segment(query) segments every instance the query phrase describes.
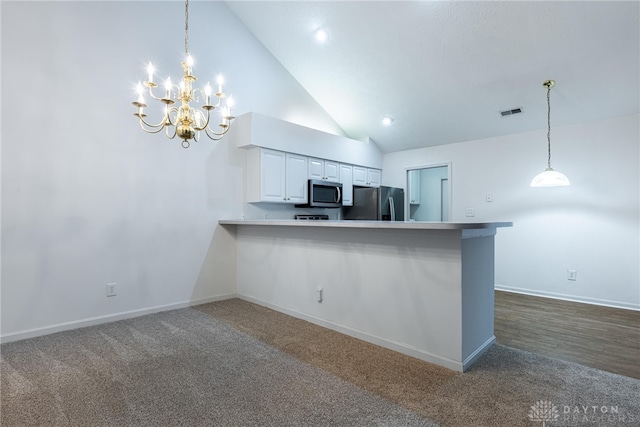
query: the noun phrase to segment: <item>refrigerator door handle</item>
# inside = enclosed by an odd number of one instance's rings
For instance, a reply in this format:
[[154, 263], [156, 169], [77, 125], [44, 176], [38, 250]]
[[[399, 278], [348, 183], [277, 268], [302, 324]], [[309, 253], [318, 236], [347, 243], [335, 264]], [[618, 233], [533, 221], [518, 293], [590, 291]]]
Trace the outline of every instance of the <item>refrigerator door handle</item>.
[[389, 200], [390, 212], [391, 221], [395, 221], [396, 219], [396, 215], [394, 203], [394, 199], [391, 196], [387, 199]]

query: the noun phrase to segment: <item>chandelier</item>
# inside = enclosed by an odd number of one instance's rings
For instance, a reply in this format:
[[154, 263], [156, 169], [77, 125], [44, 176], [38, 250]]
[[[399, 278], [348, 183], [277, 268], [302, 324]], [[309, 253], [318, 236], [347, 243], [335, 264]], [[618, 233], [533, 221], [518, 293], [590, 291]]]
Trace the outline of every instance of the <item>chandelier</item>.
[[[163, 96], [156, 96], [153, 90], [159, 86], [154, 80], [154, 67], [150, 62], [147, 67], [148, 81], [137, 84], [137, 100], [131, 103], [138, 109], [133, 115], [138, 117], [141, 128], [148, 133], [158, 133], [164, 129], [168, 138], [172, 139], [178, 136], [182, 141], [182, 147], [189, 148], [191, 139], [197, 142], [202, 131], [212, 140], [218, 141], [227, 133], [234, 118], [231, 114], [232, 98], [225, 95], [222, 86], [224, 82], [221, 74], [217, 78], [217, 91], [213, 95], [216, 99], [215, 105], [212, 104], [212, 89], [208, 82], [204, 90], [192, 87], [197, 78], [192, 74], [193, 60], [188, 49], [188, 36], [189, 0], [185, 1], [185, 60], [181, 64], [183, 71], [182, 80], [175, 86], [168, 77], [164, 83], [165, 92]], [[163, 115], [158, 123], [154, 124], [147, 121], [144, 109], [147, 105], [144, 96], [144, 87], [148, 88], [148, 96], [153, 99], [159, 101], [161, 107], [164, 103]], [[219, 107], [222, 109], [218, 132], [214, 131], [210, 126], [212, 118], [211, 111]], [[200, 102], [201, 97], [203, 105], [198, 108], [191, 107], [190, 102]], [[222, 98], [227, 98], [226, 106], [221, 107]]]
[[548, 130], [547, 134], [548, 148], [548, 168], [534, 177], [530, 185], [532, 187], [546, 187], [569, 186], [570, 184], [569, 179], [562, 173], [551, 168], [551, 148], [550, 135], [551, 131], [550, 124], [550, 113], [551, 109], [550, 104], [550, 90], [555, 84], [555, 80], [546, 80], [542, 85], [547, 88], [547, 100], [548, 112], [547, 116]]

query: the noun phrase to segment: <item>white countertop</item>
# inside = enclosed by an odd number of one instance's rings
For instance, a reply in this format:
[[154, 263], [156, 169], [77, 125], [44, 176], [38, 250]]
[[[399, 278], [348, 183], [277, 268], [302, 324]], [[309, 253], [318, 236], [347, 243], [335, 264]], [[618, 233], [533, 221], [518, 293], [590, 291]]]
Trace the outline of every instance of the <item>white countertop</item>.
[[342, 228], [383, 229], [401, 229], [424, 230], [461, 230], [494, 229], [498, 227], [509, 227], [513, 226], [513, 222], [483, 222], [465, 223], [443, 222], [398, 221], [373, 221], [351, 220], [268, 220], [220, 220], [219, 224], [224, 225], [257, 226], [275, 226], [298, 227], [319, 227]]

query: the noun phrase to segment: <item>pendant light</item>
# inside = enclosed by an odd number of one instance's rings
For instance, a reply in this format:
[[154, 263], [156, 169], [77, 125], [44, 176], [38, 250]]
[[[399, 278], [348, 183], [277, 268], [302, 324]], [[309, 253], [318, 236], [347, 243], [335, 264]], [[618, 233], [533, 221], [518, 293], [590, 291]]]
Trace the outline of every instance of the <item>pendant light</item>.
[[550, 135], [551, 131], [550, 124], [550, 90], [555, 84], [555, 80], [546, 80], [542, 85], [547, 88], [547, 100], [548, 112], [547, 116], [548, 122], [548, 130], [547, 134], [548, 146], [548, 166], [546, 170], [535, 176], [531, 182], [531, 187], [546, 187], [569, 186], [570, 184], [569, 179], [562, 173], [551, 168], [551, 148]]

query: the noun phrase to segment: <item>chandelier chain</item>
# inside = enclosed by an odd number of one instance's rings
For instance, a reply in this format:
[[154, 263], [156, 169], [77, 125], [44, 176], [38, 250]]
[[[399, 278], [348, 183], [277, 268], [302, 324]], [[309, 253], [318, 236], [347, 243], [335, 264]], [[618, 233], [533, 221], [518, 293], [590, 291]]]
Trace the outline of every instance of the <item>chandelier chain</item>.
[[189, 11], [188, 13], [189, 2], [190, 1], [186, 0], [185, 5], [185, 53], [187, 56], [189, 52], [188, 49], [188, 27]]

